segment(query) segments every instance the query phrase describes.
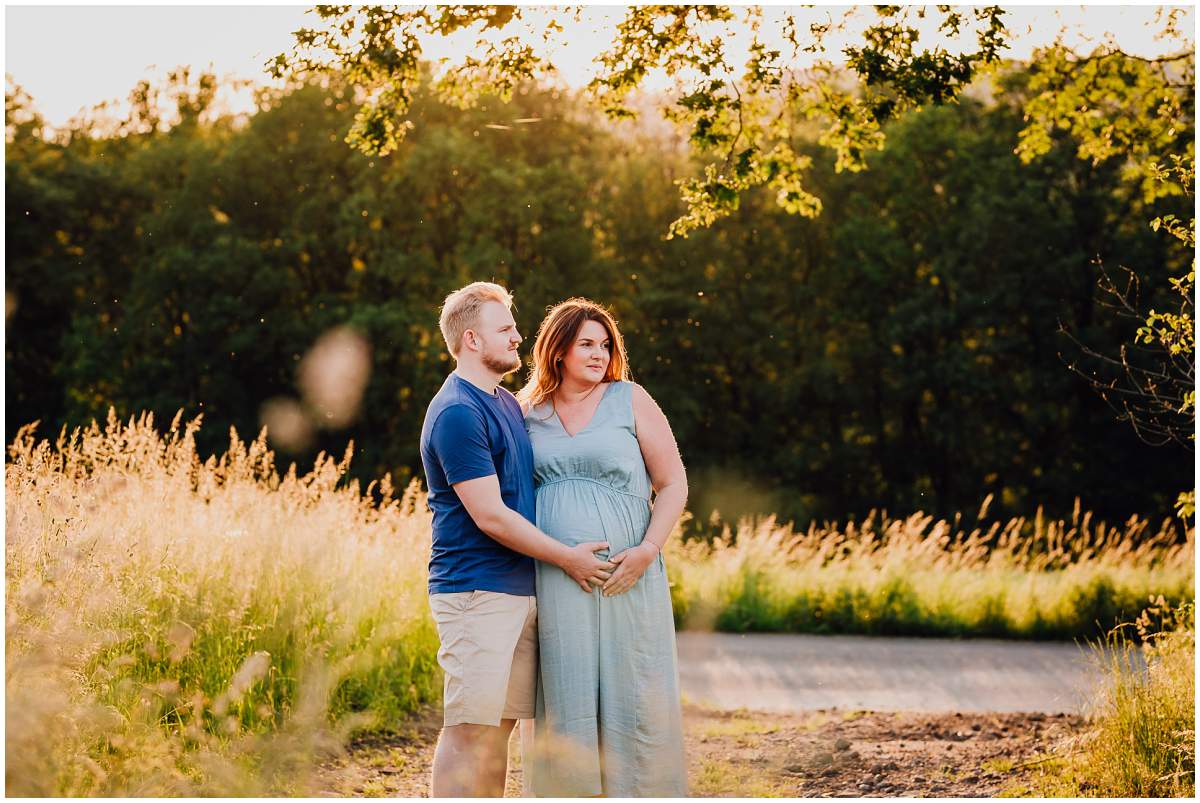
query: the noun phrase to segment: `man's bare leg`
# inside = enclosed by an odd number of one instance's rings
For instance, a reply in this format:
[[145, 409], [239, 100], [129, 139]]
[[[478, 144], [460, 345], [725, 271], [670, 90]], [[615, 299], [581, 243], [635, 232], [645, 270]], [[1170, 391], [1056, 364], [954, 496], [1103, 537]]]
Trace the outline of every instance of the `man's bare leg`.
[[483, 776], [488, 784], [488, 791], [484, 793], [490, 797], [504, 797], [507, 780], [508, 762], [508, 748], [512, 731], [518, 720], [512, 719], [502, 720], [500, 727], [491, 729], [496, 732], [489, 734], [490, 740], [486, 756], [481, 766]]
[[431, 797], [503, 797], [507, 771], [507, 744], [515, 720], [503, 720], [499, 727], [486, 725], [462, 724], [443, 728], [436, 747], [432, 771]]
[[533, 797], [532, 788], [532, 767], [534, 743], [535, 719], [521, 719], [519, 725], [521, 752], [522, 778], [522, 797]]

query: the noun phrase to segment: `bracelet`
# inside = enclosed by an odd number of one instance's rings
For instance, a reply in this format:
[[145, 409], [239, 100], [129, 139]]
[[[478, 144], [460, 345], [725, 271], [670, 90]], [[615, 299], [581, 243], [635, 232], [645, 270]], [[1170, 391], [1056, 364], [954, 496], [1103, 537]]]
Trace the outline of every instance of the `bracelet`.
[[640, 545], [644, 545], [648, 544], [654, 546], [656, 551], [656, 556], [661, 553], [661, 547], [655, 543], [651, 541], [647, 540], [643, 540]]

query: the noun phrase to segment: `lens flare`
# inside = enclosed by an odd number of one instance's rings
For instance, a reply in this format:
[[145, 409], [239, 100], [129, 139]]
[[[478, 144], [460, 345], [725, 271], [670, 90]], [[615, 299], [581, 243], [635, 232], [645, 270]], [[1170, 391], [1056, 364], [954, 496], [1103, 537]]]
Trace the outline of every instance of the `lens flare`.
[[272, 445], [285, 451], [296, 453], [305, 451], [312, 443], [314, 435], [314, 428], [301, 405], [294, 399], [278, 397], [269, 400], [262, 405], [260, 412], [260, 425], [266, 427], [268, 438]]
[[315, 413], [318, 425], [326, 428], [337, 429], [348, 426], [356, 417], [370, 374], [370, 345], [364, 337], [353, 329], [343, 326], [329, 331], [321, 336], [299, 364], [299, 383], [305, 402]]

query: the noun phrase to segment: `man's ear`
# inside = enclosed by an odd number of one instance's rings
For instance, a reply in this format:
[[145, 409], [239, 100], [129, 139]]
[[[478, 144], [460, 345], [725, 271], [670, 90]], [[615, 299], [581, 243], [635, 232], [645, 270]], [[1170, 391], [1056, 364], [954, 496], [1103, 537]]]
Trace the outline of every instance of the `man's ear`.
[[464, 331], [461, 345], [477, 350], [479, 348], [477, 335], [472, 328]]

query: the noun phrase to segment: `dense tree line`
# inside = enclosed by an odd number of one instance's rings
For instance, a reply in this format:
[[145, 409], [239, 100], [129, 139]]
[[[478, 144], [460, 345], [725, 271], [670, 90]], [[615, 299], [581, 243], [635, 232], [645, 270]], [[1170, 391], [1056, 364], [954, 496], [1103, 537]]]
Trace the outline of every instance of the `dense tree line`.
[[313, 451], [286, 456], [303, 464], [320, 448], [340, 453], [348, 439], [356, 441], [355, 476], [409, 478], [419, 467], [417, 441], [425, 405], [451, 367], [435, 323], [441, 297], [467, 281], [493, 278], [512, 288], [528, 347], [545, 306], [573, 294], [610, 304], [624, 327], [634, 373], [669, 414], [693, 479], [693, 510], [774, 511], [800, 522], [865, 514], [870, 508], [972, 513], [989, 492], [997, 495], [990, 515], [1070, 511], [1076, 497], [1105, 517], [1167, 513], [1177, 491], [1191, 484], [1191, 454], [1148, 447], [1067, 367], [1076, 357], [1059, 324], [1096, 349], [1115, 353], [1133, 331], [1098, 304], [1097, 263], [1135, 269], [1150, 307], [1191, 254], [1146, 225], [1153, 214], [1188, 213], [1180, 198], [1145, 199], [1114, 159], [1094, 165], [1078, 158], [1064, 133], [1045, 157], [1025, 166], [1015, 155], [1026, 78], [1018, 69], [994, 86], [991, 98], [916, 112], [888, 125], [886, 149], [868, 156], [866, 172], [835, 173], [833, 153], [801, 135], [798, 151], [814, 160], [806, 180], [825, 208], [815, 220], [785, 214], [768, 188], [747, 191], [733, 215], [683, 240], [662, 237], [682, 209], [672, 179], [687, 170], [688, 154], [669, 133], [603, 123], [566, 94], [528, 87], [506, 102], [460, 111], [419, 93], [409, 109], [416, 127], [394, 153], [369, 158], [342, 143], [355, 114], [346, 89], [311, 84], [260, 95], [258, 111], [244, 120], [213, 115], [211, 84], [180, 81], [161, 89], [177, 106], [171, 124], [146, 89], [130, 120], [111, 132], [86, 122], [51, 138], [20, 91], [6, 92], [7, 438], [22, 424], [40, 418], [44, 435], [106, 413], [205, 414], [201, 449], [223, 450], [229, 425], [253, 434], [265, 400], [295, 394], [296, 365], [321, 332], [349, 323], [372, 344], [372, 374], [358, 419], [348, 429], [323, 432]]

